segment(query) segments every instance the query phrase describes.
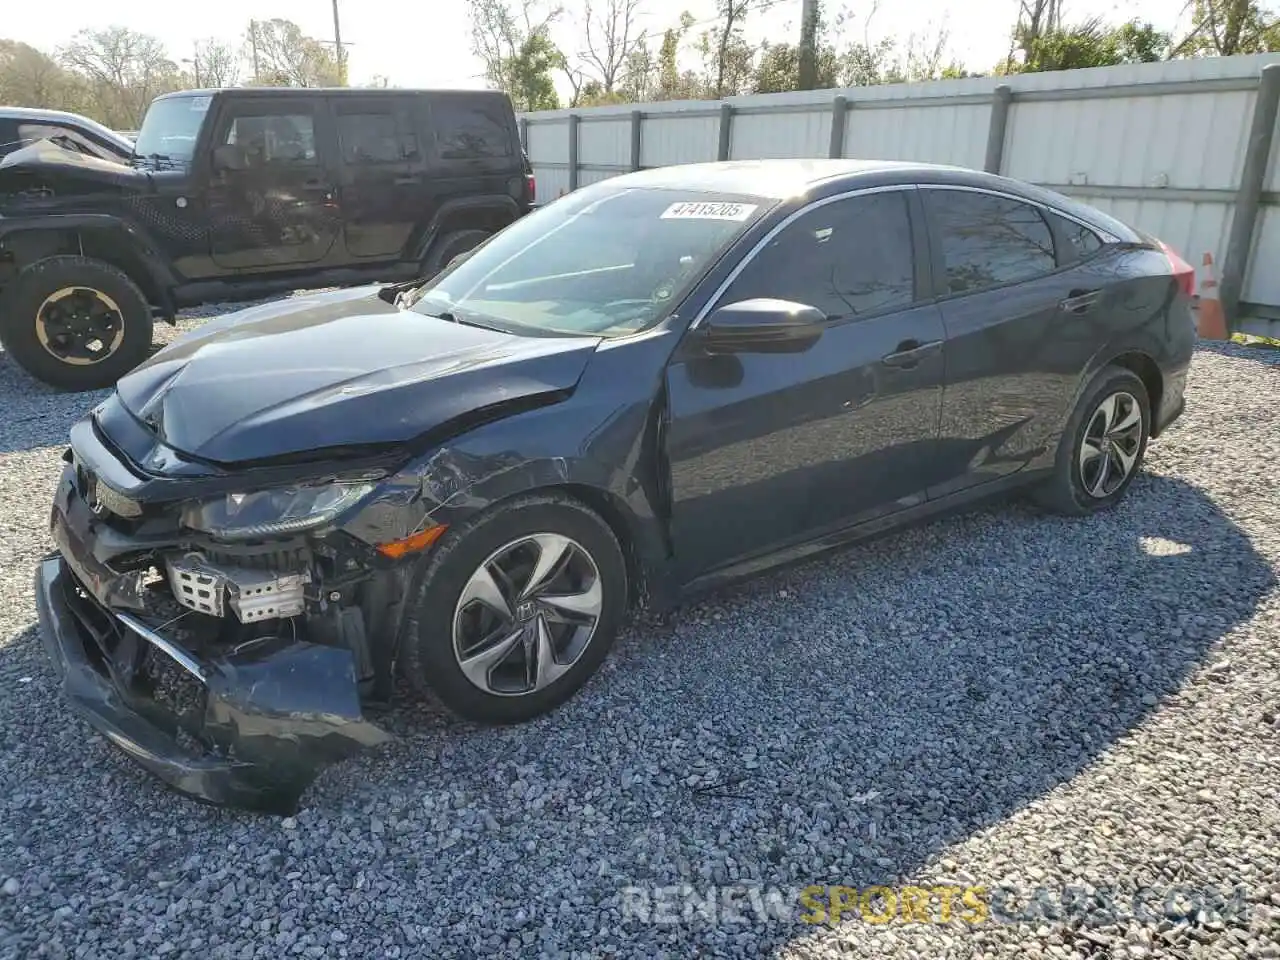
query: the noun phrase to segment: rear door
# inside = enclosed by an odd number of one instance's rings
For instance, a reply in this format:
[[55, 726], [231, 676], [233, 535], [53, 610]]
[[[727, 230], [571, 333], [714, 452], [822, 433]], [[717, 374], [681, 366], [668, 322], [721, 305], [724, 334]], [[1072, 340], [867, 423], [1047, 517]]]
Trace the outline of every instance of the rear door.
[[[503, 95], [485, 91], [445, 91], [432, 93], [422, 99], [420, 108], [431, 145], [431, 202], [435, 208], [460, 210], [485, 204], [490, 208], [505, 209], [502, 198], [509, 197], [518, 204], [525, 193], [524, 165], [510, 101]], [[458, 228], [472, 228], [467, 222]], [[482, 226], [485, 220], [473, 221]]]
[[1102, 244], [1090, 230], [1044, 207], [1013, 196], [973, 188], [933, 185], [920, 187], [930, 232], [946, 339], [947, 368], [940, 436], [948, 458], [929, 496], [938, 497], [1015, 473], [1055, 443], [1082, 371], [1101, 342], [1094, 321], [1106, 307], [1105, 281], [1093, 270], [1089, 258]]
[[425, 178], [426, 160], [412, 111], [412, 97], [380, 95], [363, 98], [341, 96], [331, 98], [339, 150], [339, 187], [347, 252], [354, 258], [393, 259], [399, 257], [407, 245], [415, 223], [420, 221], [429, 206]]

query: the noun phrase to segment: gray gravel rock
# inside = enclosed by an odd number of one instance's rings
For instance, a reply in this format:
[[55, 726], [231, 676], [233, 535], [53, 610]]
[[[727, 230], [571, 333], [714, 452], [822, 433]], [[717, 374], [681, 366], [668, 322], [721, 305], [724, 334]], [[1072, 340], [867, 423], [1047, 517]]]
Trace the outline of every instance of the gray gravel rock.
[[[412, 705], [387, 717], [398, 742], [323, 775], [294, 819], [281, 820], [204, 807], [170, 794], [68, 713], [35, 637], [30, 571], [50, 546], [44, 522], [68, 426], [97, 398], [52, 394], [0, 360], [0, 820], [0, 957], [252, 958], [832, 956], [959, 957], [1280, 957], [1280, 597], [1280, 357], [1261, 350], [1206, 345], [1195, 358], [1186, 417], [1151, 449], [1147, 469], [1120, 510], [1083, 521], [1042, 516], [1016, 503], [987, 506], [715, 595], [663, 618], [645, 617], [625, 633], [599, 677], [557, 714], [514, 729], [482, 729]], [[852, 904], [874, 883], [894, 887], [894, 921], [808, 924], [799, 894], [811, 885], [854, 887]], [[958, 899], [948, 923], [903, 922], [903, 886], [987, 887], [981, 923]], [[872, 920], [888, 902], [873, 894], [865, 903]]]

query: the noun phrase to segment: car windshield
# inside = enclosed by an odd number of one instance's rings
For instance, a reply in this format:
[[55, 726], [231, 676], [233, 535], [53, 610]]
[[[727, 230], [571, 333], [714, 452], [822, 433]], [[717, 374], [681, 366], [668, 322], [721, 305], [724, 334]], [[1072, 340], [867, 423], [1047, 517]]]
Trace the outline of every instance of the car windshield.
[[427, 282], [411, 310], [523, 333], [620, 336], [640, 331], [662, 319], [731, 242], [776, 201], [758, 197], [670, 189], [608, 188], [603, 185], [584, 189], [537, 210], [500, 232], [468, 257]]
[[167, 97], [153, 101], [146, 113], [134, 143], [134, 154], [140, 158], [153, 158], [187, 163], [191, 161], [201, 126], [208, 112], [212, 97], [205, 95], [201, 96]]

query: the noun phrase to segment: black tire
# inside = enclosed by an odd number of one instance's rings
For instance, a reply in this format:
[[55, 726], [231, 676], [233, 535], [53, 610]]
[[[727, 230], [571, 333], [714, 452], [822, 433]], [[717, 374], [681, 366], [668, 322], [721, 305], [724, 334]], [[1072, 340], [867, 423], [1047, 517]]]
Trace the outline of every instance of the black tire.
[[434, 244], [424, 263], [425, 274], [429, 278], [434, 276], [446, 267], [454, 257], [472, 250], [491, 235], [488, 231], [476, 229], [458, 231], [447, 234]]
[[[1033, 500], [1046, 509], [1066, 516], [1083, 516], [1113, 507], [1124, 495], [1141, 468], [1150, 434], [1151, 416], [1149, 396], [1143, 381], [1132, 371], [1118, 366], [1108, 366], [1097, 373], [1082, 395], [1066, 426], [1059, 444], [1052, 476], [1031, 492]], [[1088, 467], [1082, 465], [1082, 451], [1086, 437], [1092, 429], [1096, 432], [1102, 404], [1112, 398], [1120, 398], [1121, 407], [1129, 406], [1124, 397], [1132, 398], [1140, 415], [1140, 433], [1133, 444], [1126, 440], [1120, 451], [1134, 460], [1119, 483], [1112, 488], [1096, 485], [1100, 475], [1092, 458]], [[1099, 495], [1090, 492], [1088, 480], [1093, 483]], [[1118, 455], [1108, 463], [1122, 463]]]
[[[408, 608], [400, 658], [401, 671], [417, 695], [425, 698], [432, 693], [451, 711], [466, 719], [490, 725], [524, 722], [556, 708], [570, 698], [599, 668], [615, 639], [627, 610], [628, 576], [623, 553], [611, 528], [595, 512], [568, 496], [550, 493], [520, 496], [448, 532], [431, 553]], [[465, 587], [489, 557], [509, 544], [537, 534], [554, 534], [572, 541], [586, 551], [598, 572], [602, 598], [601, 610], [584, 648], [565, 673], [540, 690], [519, 694], [496, 694], [480, 688], [465, 675], [455, 652], [455, 617]]]
[[[38, 261], [21, 271], [0, 297], [0, 340], [15, 361], [32, 376], [53, 387], [69, 391], [82, 391], [112, 387], [118, 379], [145, 360], [151, 348], [153, 328], [151, 309], [145, 295], [125, 273], [105, 262], [80, 256], [57, 256]], [[110, 351], [99, 359], [76, 364], [58, 356], [41, 341], [55, 336], [42, 316], [49, 308], [46, 303], [58, 293], [75, 288], [75, 296], [88, 299], [99, 313], [100, 322], [110, 324], [94, 342], [102, 342], [107, 335], [118, 334], [118, 343], [103, 345]]]

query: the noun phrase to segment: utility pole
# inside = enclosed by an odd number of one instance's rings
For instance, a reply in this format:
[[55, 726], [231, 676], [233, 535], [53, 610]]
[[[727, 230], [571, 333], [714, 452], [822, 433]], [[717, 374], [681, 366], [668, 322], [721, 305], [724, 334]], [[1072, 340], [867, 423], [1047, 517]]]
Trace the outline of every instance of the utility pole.
[[799, 90], [813, 90], [816, 85], [816, 36], [819, 12], [817, 0], [802, 0], [801, 31], [799, 47]]
[[259, 82], [260, 74], [260, 68], [259, 53], [256, 29], [256, 21], [251, 19], [250, 24], [250, 40], [251, 44], [254, 80], [255, 85]]
[[339, 7], [339, 0], [332, 0], [335, 54], [340, 84], [345, 86], [347, 81], [344, 52], [341, 37]]

